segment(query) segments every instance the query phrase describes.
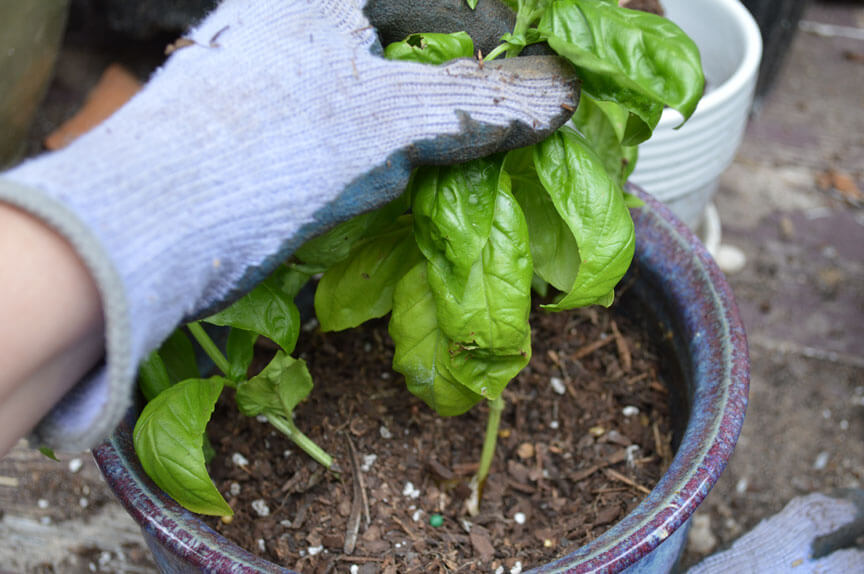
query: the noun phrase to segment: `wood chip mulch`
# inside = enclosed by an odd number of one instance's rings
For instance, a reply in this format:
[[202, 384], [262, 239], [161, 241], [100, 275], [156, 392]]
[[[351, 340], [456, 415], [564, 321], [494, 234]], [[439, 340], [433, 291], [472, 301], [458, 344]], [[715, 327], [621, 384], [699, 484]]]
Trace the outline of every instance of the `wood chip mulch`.
[[[505, 571], [515, 573], [557, 558], [595, 538], [632, 510], [659, 479], [672, 457], [668, 392], [661, 380], [658, 346], [623, 315], [595, 308], [573, 312], [532, 314], [534, 356], [529, 366], [508, 387], [495, 461], [485, 489], [479, 516], [470, 517], [463, 511], [469, 482], [480, 454], [487, 410], [482, 404], [460, 417], [442, 418], [407, 392], [402, 377], [390, 369], [393, 351], [384, 320], [348, 333], [305, 333], [296, 352], [308, 361], [316, 384], [308, 400], [297, 408], [296, 425], [333, 456], [341, 472], [327, 472], [263, 422], [234, 415], [233, 398], [226, 398], [209, 429], [217, 454], [211, 469], [216, 483], [236, 513], [230, 524], [211, 518], [212, 526], [244, 547], [276, 563], [304, 572], [355, 571], [360, 573]], [[241, 453], [250, 463], [240, 468], [231, 461], [233, 453]], [[444, 518], [441, 527], [429, 524], [434, 514]]]

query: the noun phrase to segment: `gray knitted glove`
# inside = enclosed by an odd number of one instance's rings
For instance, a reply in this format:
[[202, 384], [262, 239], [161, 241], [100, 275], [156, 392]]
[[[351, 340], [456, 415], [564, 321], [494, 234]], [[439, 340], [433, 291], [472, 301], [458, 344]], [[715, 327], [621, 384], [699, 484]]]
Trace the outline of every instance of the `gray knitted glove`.
[[855, 548], [856, 539], [864, 536], [864, 490], [844, 490], [829, 496], [817, 493], [793, 499], [779, 514], [765, 520], [739, 539], [727, 550], [711, 556], [689, 570], [687, 574], [787, 574], [834, 574], [864, 572], [864, 547]]
[[227, 0], [189, 36], [195, 43], [176, 52], [140, 95], [101, 126], [66, 149], [23, 164], [0, 177], [0, 198], [41, 218], [67, 238], [87, 265], [101, 290], [106, 318], [106, 366], [78, 385], [38, 428], [35, 440], [62, 450], [92, 447], [112, 429], [129, 405], [137, 364], [181, 322], [217, 308], [251, 288], [304, 241], [343, 220], [387, 202], [401, 192], [414, 165], [452, 163], [535, 142], [561, 125], [576, 102], [577, 86], [566, 66], [556, 59], [518, 59], [482, 66], [468, 59], [440, 67], [386, 61], [375, 54], [381, 47], [358, 2], [350, 0]]

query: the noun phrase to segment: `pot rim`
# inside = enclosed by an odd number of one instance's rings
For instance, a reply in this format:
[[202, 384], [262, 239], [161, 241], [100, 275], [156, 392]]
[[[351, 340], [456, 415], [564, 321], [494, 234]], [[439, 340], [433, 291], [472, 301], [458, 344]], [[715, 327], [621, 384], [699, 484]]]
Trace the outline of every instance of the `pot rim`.
[[[595, 540], [559, 559], [530, 571], [541, 573], [619, 572], [649, 554], [688, 520], [724, 471], [743, 424], [749, 386], [749, 360], [746, 336], [731, 289], [719, 268], [691, 230], [658, 201], [637, 188], [629, 186], [646, 204], [633, 212], [637, 235], [635, 268], [663, 298], [681, 335], [691, 364], [684, 378], [689, 379], [693, 398], [686, 430], [670, 467], [652, 491], [633, 511]], [[116, 432], [92, 452], [111, 489], [143, 530], [185, 562], [216, 572], [221, 564], [233, 572], [290, 572], [250, 553], [208, 527], [200, 518], [182, 508], [149, 480], [135, 457], [131, 437], [135, 414], [130, 412]]]

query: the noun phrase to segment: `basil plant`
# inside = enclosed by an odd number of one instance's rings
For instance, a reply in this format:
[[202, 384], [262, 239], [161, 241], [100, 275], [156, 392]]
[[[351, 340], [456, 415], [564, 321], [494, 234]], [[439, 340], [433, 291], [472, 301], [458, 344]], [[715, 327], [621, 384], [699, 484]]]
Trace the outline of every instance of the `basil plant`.
[[[650, 136], [667, 105], [689, 119], [703, 93], [704, 79], [697, 47], [676, 25], [656, 15], [620, 8], [615, 0], [508, 0], [517, 15], [515, 28], [487, 58], [515, 57], [529, 44], [544, 43], [574, 66], [582, 82], [582, 96], [571, 123], [537, 145], [451, 167], [426, 167], [416, 170], [404, 195], [383, 207], [343, 223], [302, 246], [287, 263], [243, 299], [203, 322], [229, 328], [226, 345], [219, 347], [198, 322], [179, 330], [142, 366], [139, 380], [148, 401], [133, 432], [136, 451], [152, 480], [187, 508], [205, 514], [229, 516], [232, 511], [211, 481], [206, 470], [206, 425], [224, 387], [234, 387], [237, 406], [245, 415], [263, 417], [323, 465], [331, 468], [332, 458], [295, 427], [291, 412], [311, 391], [314, 383], [304, 362], [291, 356], [301, 330], [295, 297], [303, 285], [316, 275], [314, 307], [322, 331], [341, 331], [389, 314], [389, 333], [395, 345], [393, 368], [404, 376], [407, 389], [444, 417], [462, 414], [484, 400], [490, 406], [484, 446], [467, 510], [475, 515], [494, 452], [505, 387], [531, 359], [531, 290], [558, 293], [544, 309], [562, 311], [596, 304], [608, 306], [634, 254], [634, 226], [628, 210], [639, 205], [623, 188], [636, 163], [638, 144]], [[459, 34], [418, 33], [385, 48], [385, 57], [437, 65], [455, 58], [474, 58], [472, 38]], [[269, 337], [281, 350], [259, 374], [247, 377], [257, 337]], [[197, 370], [193, 338], [221, 373], [204, 379]]]

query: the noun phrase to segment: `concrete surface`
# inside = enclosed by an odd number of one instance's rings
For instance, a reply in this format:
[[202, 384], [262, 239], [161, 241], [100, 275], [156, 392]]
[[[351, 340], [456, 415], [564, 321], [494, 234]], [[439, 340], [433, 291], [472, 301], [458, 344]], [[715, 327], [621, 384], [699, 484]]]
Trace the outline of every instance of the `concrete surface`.
[[[822, 2], [812, 3], [777, 84], [753, 119], [735, 163], [722, 178], [717, 204], [723, 224], [724, 242], [742, 249], [748, 258], [744, 270], [730, 276], [750, 338], [752, 363], [751, 401], [741, 440], [726, 472], [699, 512], [686, 560], [689, 564], [720, 548], [801, 494], [841, 487], [861, 487], [864, 482], [864, 194], [864, 6], [858, 2]], [[0, 463], [0, 572], [153, 572], [136, 527], [105, 489], [90, 458], [53, 463], [19, 447]], [[76, 77], [94, 78], [93, 64], [72, 51], [67, 56], [36, 130], [43, 133], [74, 108], [70, 91]]]
[[[794, 496], [841, 487], [864, 488], [864, 194], [864, 42], [864, 6], [859, 2], [815, 2], [808, 9], [781, 76], [751, 122], [735, 163], [723, 176], [717, 204], [723, 226], [724, 242], [740, 248], [748, 255], [747, 267], [730, 278], [749, 336], [752, 366], [750, 403], [741, 438], [726, 472], [697, 514], [701, 528], [693, 530], [688, 562], [718, 549], [780, 509]], [[835, 36], [816, 35], [813, 29]]]

